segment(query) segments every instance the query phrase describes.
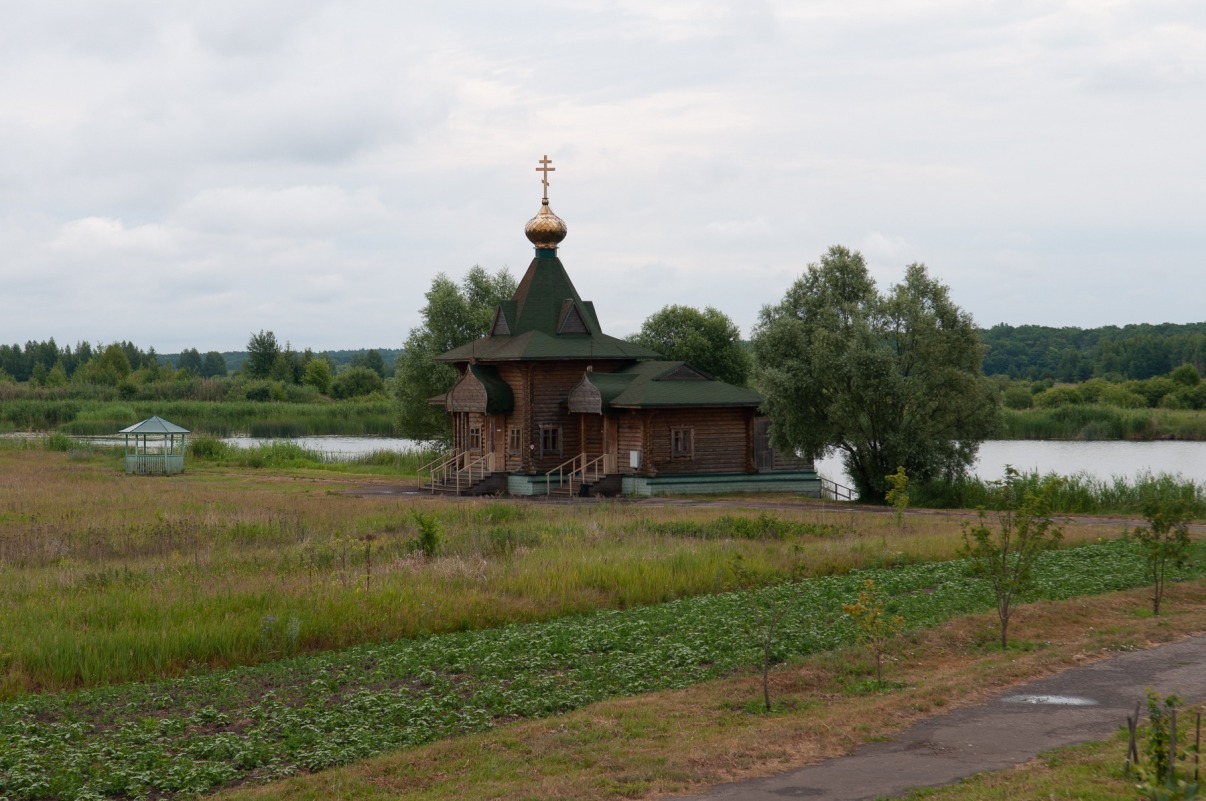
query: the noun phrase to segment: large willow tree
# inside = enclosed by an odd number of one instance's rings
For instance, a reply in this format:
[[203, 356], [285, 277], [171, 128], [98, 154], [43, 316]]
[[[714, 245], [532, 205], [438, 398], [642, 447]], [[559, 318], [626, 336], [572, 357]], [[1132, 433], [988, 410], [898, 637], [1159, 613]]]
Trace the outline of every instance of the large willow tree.
[[780, 304], [764, 307], [753, 338], [757, 385], [766, 398], [764, 408], [772, 420], [775, 446], [821, 456], [836, 449], [842, 453], [846, 469], [864, 500], [881, 502], [889, 488], [885, 477], [902, 465], [912, 480], [952, 478], [965, 474], [974, 462], [980, 442], [995, 431], [999, 414], [995, 396], [981, 369], [983, 350], [972, 318], [951, 302], [947, 288], [930, 277], [921, 263], [908, 266], [904, 280], [882, 295], [869, 275], [862, 255], [834, 245], [793, 284]]

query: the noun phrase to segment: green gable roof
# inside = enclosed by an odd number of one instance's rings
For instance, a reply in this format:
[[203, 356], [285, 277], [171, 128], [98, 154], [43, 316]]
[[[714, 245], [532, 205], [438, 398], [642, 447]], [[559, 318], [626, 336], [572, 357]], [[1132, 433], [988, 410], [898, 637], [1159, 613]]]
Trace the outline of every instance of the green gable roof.
[[584, 379], [598, 389], [604, 408], [647, 408], [685, 406], [699, 407], [760, 406], [763, 400], [757, 392], [717, 380], [681, 361], [644, 361], [613, 373], [588, 373]]

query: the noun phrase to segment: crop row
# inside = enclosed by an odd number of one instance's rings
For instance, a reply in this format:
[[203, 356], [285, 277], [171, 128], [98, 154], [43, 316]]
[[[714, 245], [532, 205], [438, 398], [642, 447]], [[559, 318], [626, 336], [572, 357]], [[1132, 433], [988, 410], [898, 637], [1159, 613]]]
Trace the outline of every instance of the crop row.
[[[704, 596], [622, 611], [608, 611], [542, 623], [400, 641], [161, 682], [120, 686], [60, 695], [31, 695], [0, 705], [0, 796], [12, 799], [134, 797], [193, 794], [234, 782], [265, 780], [347, 763], [378, 753], [526, 718], [556, 714], [607, 698], [691, 685], [758, 662], [758, 649], [751, 629], [767, 604], [781, 604], [789, 610], [774, 643], [776, 660], [850, 644], [854, 635], [840, 608], [871, 577], [911, 627], [929, 626], [955, 615], [991, 608], [991, 594], [959, 561], [824, 577], [753, 591]], [[1145, 583], [1143, 565], [1127, 541], [1109, 541], [1046, 554], [1041, 562], [1036, 597], [1054, 599], [1119, 590]], [[1202, 570], [1201, 547], [1185, 576]]]

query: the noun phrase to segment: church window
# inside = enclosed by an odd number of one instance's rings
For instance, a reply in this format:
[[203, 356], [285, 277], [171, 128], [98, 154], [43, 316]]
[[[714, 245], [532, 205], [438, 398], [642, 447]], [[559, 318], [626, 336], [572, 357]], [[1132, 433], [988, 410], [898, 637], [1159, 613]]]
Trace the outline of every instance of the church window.
[[675, 427], [671, 429], [671, 458], [688, 459], [693, 459], [693, 436], [694, 432], [693, 428], [687, 427]]
[[541, 425], [541, 456], [562, 456], [562, 427], [554, 425]]
[[482, 447], [482, 430], [480, 425], [474, 425], [469, 427], [468, 432], [467, 445], [467, 449], [471, 451], [480, 451]]
[[522, 452], [522, 429], [518, 426], [511, 426], [508, 431], [508, 452], [513, 454]]

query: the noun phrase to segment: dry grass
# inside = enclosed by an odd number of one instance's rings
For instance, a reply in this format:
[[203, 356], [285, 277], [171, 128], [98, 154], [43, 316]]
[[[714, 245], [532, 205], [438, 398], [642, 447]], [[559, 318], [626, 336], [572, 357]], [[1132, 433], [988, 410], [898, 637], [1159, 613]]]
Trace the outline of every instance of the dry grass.
[[[958, 619], [935, 629], [915, 632], [902, 642], [890, 675], [907, 686], [899, 692], [850, 696], [842, 690], [849, 678], [870, 668], [857, 652], [826, 653], [774, 671], [774, 692], [784, 709], [769, 716], [750, 712], [759, 691], [757, 676], [743, 676], [678, 691], [604, 702], [573, 713], [392, 754], [343, 769], [299, 777], [262, 788], [246, 788], [220, 796], [229, 799], [387, 799], [580, 799], [655, 798], [704, 790], [713, 784], [775, 772], [845, 753], [862, 743], [887, 737], [923, 717], [976, 702], [1011, 685], [1127, 650], [1149, 647], [1206, 631], [1206, 582], [1178, 585], [1169, 614], [1156, 618], [1137, 613], [1147, 602], [1143, 590], [1020, 608], [1017, 630], [1035, 643], [1027, 650], [999, 651], [989, 645], [995, 637], [995, 620], [985, 614]], [[1025, 797], [987, 794], [976, 798]]]
[[[387, 497], [355, 494], [354, 480], [321, 473], [197, 470], [169, 479], [125, 476], [112, 455], [79, 460], [62, 453], [0, 448], [0, 677], [0, 696], [181, 674], [194, 665], [230, 666], [385, 639], [549, 618], [599, 608], [623, 608], [716, 591], [729, 581], [735, 556], [762, 582], [775, 583], [800, 564], [812, 575], [842, 573], [862, 567], [953, 558], [965, 515], [913, 512], [899, 529], [890, 515], [789, 498], [749, 500], [707, 501], [695, 504], [600, 502], [560, 505], [512, 501]], [[666, 533], [666, 523], [714, 522], [719, 514], [753, 518], [766, 512], [785, 522], [811, 526], [810, 535], [759, 539], [703, 539]], [[445, 531], [445, 545], [439, 558], [426, 559], [415, 554], [415, 508], [437, 515]], [[1088, 520], [1068, 524], [1067, 544], [1118, 536], [1117, 522]]]

